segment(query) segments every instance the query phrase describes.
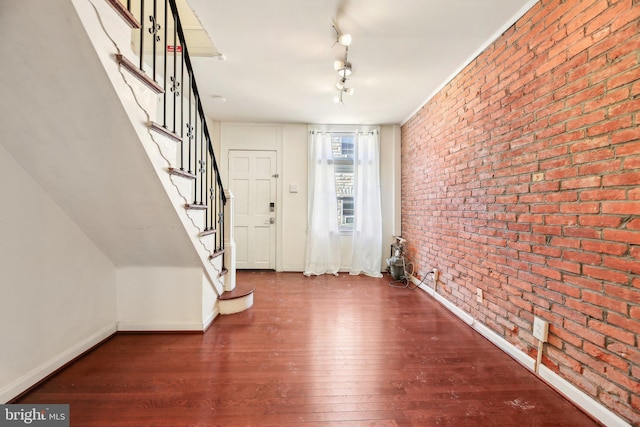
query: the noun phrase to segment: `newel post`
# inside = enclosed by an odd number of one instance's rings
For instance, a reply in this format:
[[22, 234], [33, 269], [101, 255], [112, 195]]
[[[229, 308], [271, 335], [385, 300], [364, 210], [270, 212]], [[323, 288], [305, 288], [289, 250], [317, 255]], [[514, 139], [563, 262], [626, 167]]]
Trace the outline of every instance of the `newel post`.
[[224, 243], [225, 251], [224, 255], [225, 265], [228, 271], [224, 283], [224, 291], [230, 291], [236, 288], [236, 246], [234, 236], [234, 198], [233, 194], [230, 190], [226, 189], [225, 194], [227, 200], [224, 209]]

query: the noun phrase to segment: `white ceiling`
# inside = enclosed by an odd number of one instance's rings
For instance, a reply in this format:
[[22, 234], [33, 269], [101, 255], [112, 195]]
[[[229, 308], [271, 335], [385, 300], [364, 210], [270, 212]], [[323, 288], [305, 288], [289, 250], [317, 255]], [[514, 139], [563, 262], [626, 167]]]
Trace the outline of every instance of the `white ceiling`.
[[[537, 0], [223, 0], [187, 0], [218, 50], [226, 56], [225, 62], [211, 57], [192, 58], [205, 111], [213, 120], [221, 121], [341, 124], [395, 124], [404, 122], [436, 91], [490, 43], [535, 4]], [[335, 104], [337, 74], [333, 69], [333, 61], [344, 56], [344, 47], [334, 44], [336, 37], [332, 22], [344, 33], [350, 33], [353, 40], [349, 48], [349, 60], [354, 65], [350, 85], [356, 90], [353, 96], [345, 95], [344, 104]], [[227, 98], [224, 103], [218, 97]]]

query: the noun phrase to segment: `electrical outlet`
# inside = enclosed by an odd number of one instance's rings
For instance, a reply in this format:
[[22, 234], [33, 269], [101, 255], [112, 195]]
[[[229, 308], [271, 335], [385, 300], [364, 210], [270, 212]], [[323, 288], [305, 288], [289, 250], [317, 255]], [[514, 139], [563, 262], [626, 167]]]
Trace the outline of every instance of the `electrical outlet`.
[[534, 337], [538, 339], [538, 340], [542, 342], [546, 342], [548, 337], [548, 331], [549, 323], [541, 318], [535, 317], [534, 316], [533, 333]]
[[476, 291], [476, 299], [478, 303], [482, 303], [483, 301], [483, 291], [481, 288], [477, 288]]
[[439, 278], [439, 270], [437, 269], [433, 269], [433, 272], [434, 282], [438, 282]]

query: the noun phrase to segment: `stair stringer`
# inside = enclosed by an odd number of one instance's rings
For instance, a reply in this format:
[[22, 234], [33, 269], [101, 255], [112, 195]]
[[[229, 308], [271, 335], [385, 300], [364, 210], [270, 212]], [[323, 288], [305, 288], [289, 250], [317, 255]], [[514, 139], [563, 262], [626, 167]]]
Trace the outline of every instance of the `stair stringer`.
[[[189, 201], [184, 192], [184, 184], [177, 181], [184, 178], [170, 176], [168, 168], [176, 166], [175, 162], [177, 149], [174, 142], [150, 129], [150, 123], [155, 120], [159, 99], [155, 93], [127, 71], [118, 66], [115, 56], [118, 52], [134, 63], [137, 59], [131, 48], [131, 30], [105, 0], [72, 0], [85, 29], [137, 135], [188, 236], [200, 259], [207, 278], [217, 297], [224, 291], [224, 277], [222, 265], [222, 257], [209, 258], [214, 253], [198, 235], [204, 230], [202, 212], [188, 212], [184, 207]], [[202, 313], [205, 319], [213, 319], [219, 312], [215, 301], [203, 301], [203, 312], [205, 304], [210, 306], [210, 314]]]

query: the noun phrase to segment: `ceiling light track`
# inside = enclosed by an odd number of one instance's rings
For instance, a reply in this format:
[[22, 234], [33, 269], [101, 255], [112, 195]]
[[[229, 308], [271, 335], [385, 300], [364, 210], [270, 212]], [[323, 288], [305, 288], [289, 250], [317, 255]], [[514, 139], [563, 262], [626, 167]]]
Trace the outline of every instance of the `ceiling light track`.
[[345, 47], [344, 56], [344, 60], [341, 59], [334, 61], [334, 70], [338, 72], [339, 80], [336, 84], [336, 88], [338, 89], [338, 93], [334, 98], [334, 103], [339, 103], [344, 105], [343, 96], [345, 93], [352, 95], [355, 89], [347, 87], [347, 79], [352, 75], [352, 65], [348, 60], [348, 52], [352, 39], [350, 35], [342, 33], [334, 23], [333, 28], [336, 33], [336, 40], [333, 46], [337, 44]]

